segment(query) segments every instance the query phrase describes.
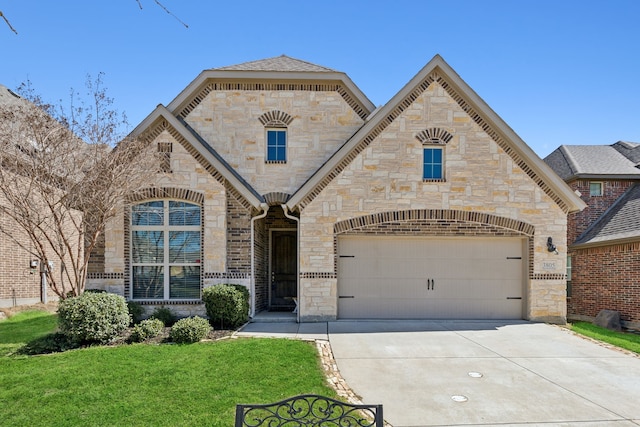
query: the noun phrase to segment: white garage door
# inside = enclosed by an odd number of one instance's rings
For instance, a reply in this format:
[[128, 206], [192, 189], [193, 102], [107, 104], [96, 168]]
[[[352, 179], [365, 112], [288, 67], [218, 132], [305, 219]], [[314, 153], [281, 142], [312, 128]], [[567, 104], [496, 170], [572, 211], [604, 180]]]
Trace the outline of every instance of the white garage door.
[[525, 267], [523, 252], [524, 240], [516, 238], [431, 238], [387, 236], [341, 236], [338, 241], [338, 317], [343, 319], [366, 318], [393, 319], [521, 319], [523, 315], [523, 286]]

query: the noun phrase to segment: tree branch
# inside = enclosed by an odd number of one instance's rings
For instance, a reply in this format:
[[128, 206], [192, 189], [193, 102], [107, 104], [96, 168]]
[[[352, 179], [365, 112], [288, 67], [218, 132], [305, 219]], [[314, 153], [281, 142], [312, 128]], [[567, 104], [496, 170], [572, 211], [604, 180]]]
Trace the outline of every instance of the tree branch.
[[0, 12], [0, 17], [2, 17], [10, 29], [12, 31], [16, 34], [18, 34], [19, 33], [15, 30], [6, 17], [2, 12], [1, 10]]

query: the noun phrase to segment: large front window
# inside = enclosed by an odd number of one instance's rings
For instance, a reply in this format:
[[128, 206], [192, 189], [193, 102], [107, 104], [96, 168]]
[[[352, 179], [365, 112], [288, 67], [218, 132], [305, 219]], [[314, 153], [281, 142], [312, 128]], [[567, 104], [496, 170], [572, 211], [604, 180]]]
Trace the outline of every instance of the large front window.
[[131, 213], [131, 255], [132, 277], [132, 299], [171, 300], [200, 299], [201, 228], [201, 209], [199, 205], [173, 200], [156, 200], [133, 205]]

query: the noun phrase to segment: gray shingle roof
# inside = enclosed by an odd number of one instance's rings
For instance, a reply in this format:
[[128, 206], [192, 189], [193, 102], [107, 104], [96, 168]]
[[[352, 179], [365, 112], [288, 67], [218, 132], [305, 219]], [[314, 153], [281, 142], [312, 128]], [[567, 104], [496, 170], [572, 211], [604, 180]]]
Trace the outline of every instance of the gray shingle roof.
[[602, 243], [614, 240], [633, 238], [640, 238], [640, 184], [635, 184], [590, 227], [573, 243], [577, 245], [586, 244]]
[[28, 103], [18, 95], [14, 92], [8, 88], [0, 84], [0, 105], [27, 105]]
[[629, 142], [625, 141], [619, 141], [612, 145], [615, 149], [626, 157], [637, 166], [640, 165], [640, 143]]
[[228, 66], [217, 68], [215, 70], [255, 71], [266, 71], [289, 72], [337, 72], [335, 70], [308, 62], [286, 56], [285, 54], [280, 56]]
[[622, 177], [633, 178], [640, 178], [640, 169], [635, 167], [635, 163], [625, 156], [613, 146], [607, 145], [562, 145], [543, 160], [565, 181], [574, 178], [586, 177], [595, 178], [618, 178]]

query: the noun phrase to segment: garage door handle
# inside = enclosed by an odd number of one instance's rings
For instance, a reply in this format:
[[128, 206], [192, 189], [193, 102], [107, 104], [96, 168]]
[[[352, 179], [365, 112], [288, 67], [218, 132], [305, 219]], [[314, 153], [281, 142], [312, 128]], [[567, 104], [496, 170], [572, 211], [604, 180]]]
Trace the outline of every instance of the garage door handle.
[[522, 300], [522, 297], [508, 297], [505, 299], [512, 300]]
[[434, 290], [434, 279], [427, 279], [427, 290]]
[[345, 298], [356, 298], [353, 296], [339, 296], [340, 299]]

